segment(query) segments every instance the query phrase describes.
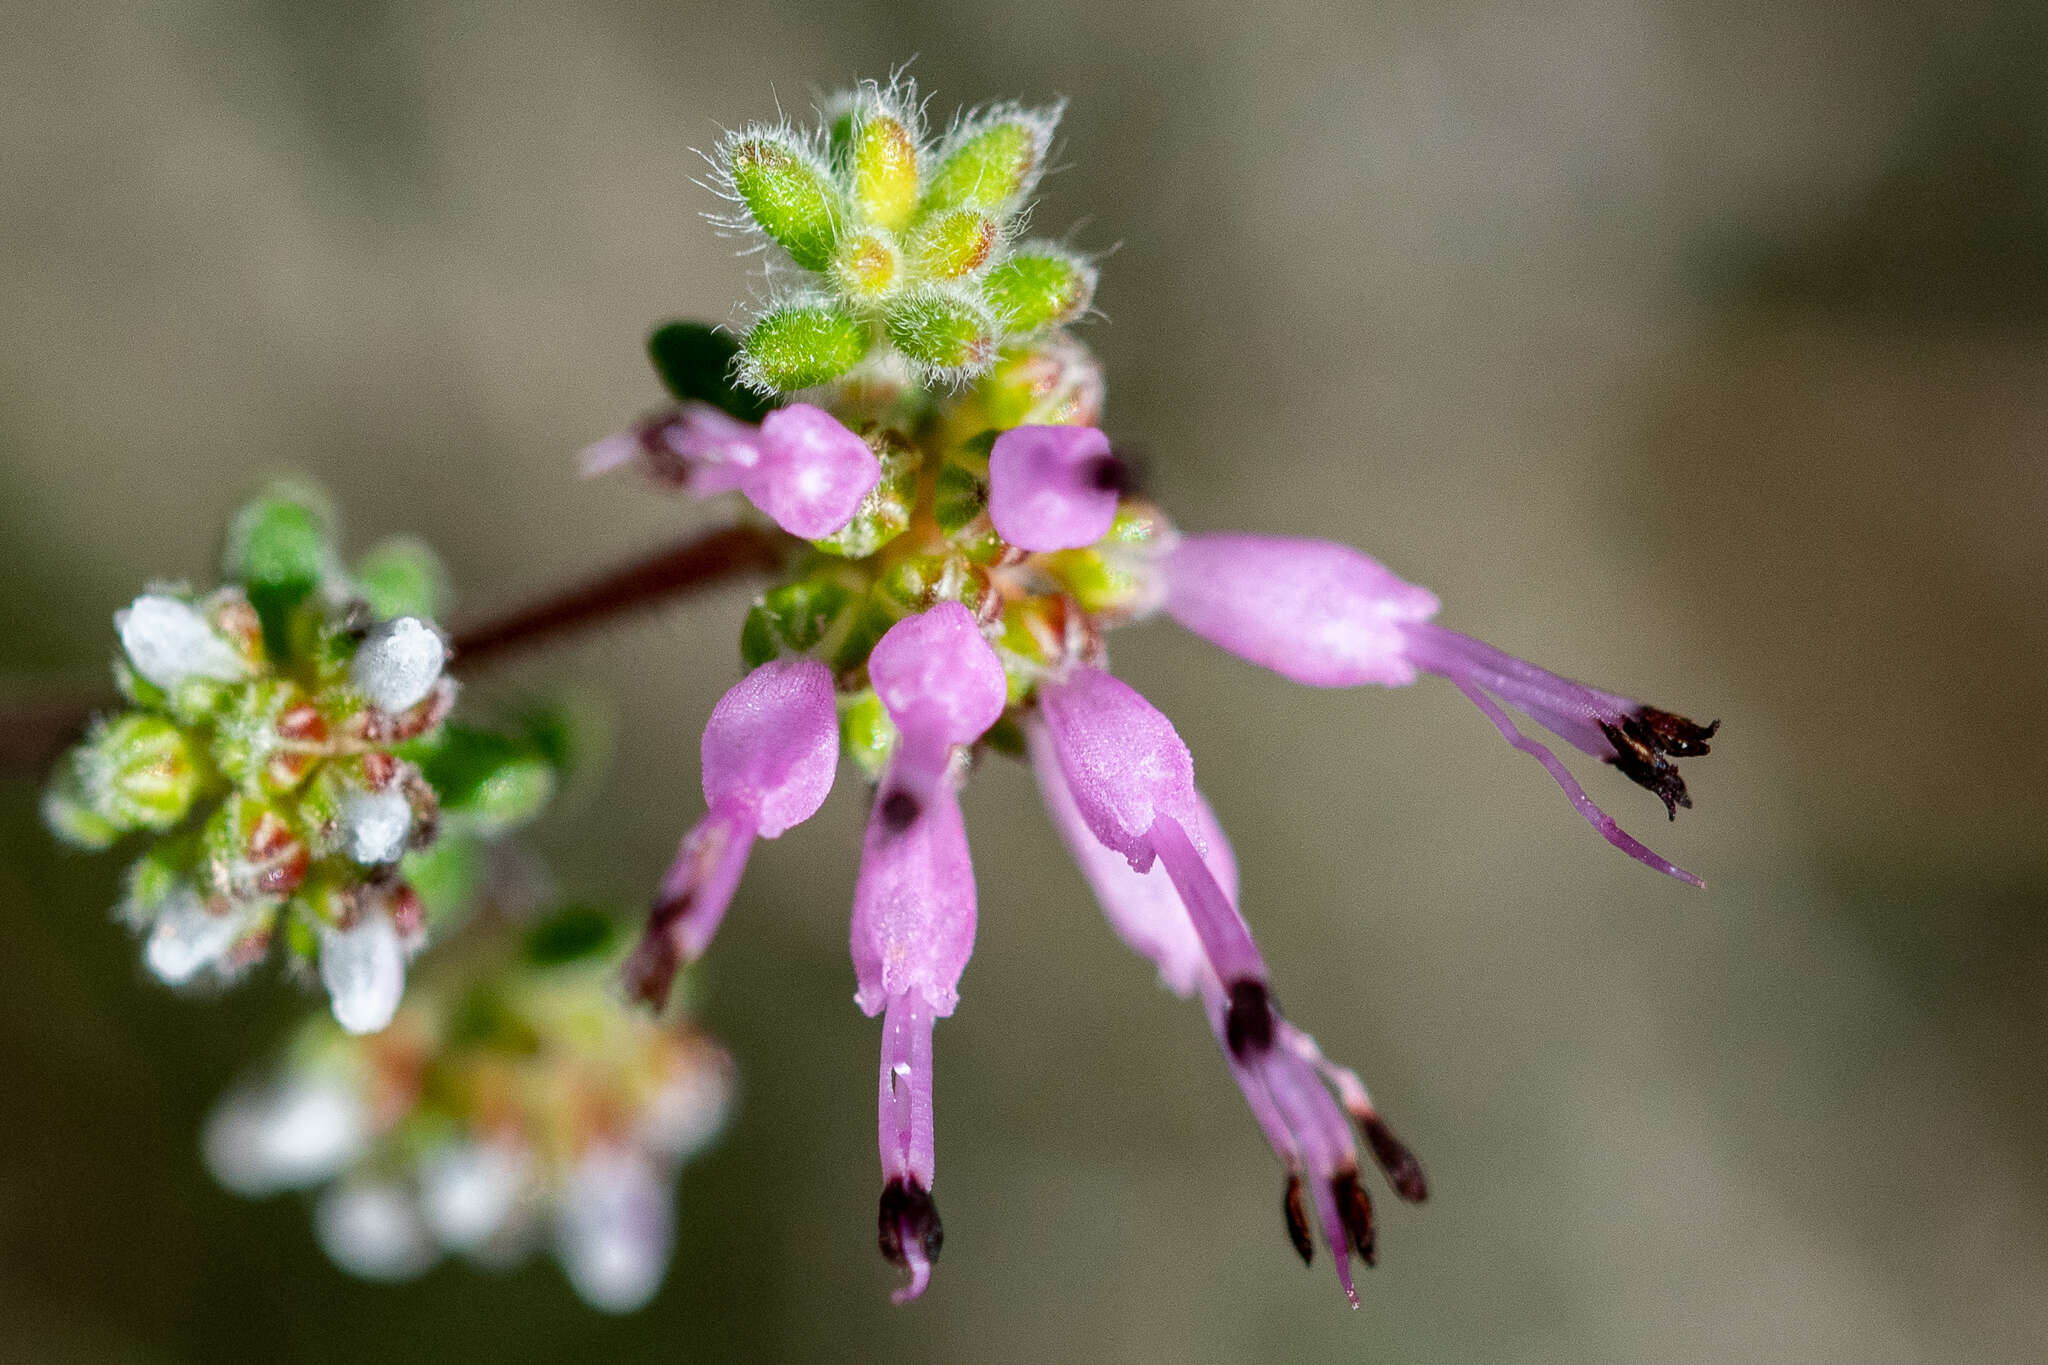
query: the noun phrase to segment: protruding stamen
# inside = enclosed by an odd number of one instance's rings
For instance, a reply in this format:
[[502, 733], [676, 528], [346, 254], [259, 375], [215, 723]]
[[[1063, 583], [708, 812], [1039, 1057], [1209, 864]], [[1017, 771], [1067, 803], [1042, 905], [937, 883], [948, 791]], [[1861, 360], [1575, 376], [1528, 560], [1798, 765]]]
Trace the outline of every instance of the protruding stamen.
[[1376, 1241], [1371, 1201], [1361, 1184], [1355, 1166], [1339, 1170], [1331, 1183], [1331, 1191], [1349, 1241], [1360, 1257], [1369, 1267], [1376, 1265]]
[[1273, 1041], [1274, 1017], [1268, 990], [1261, 981], [1240, 979], [1229, 986], [1225, 1017], [1226, 1042], [1232, 1055], [1247, 1062], [1270, 1049]]
[[1702, 889], [1704, 880], [1668, 861], [1628, 834], [1589, 797], [1561, 760], [1546, 745], [1522, 734], [1503, 709], [1475, 685], [1454, 679], [1454, 684], [1488, 719], [1510, 745], [1534, 758], [1552, 777], [1585, 819], [1611, 844], [1637, 860], [1676, 879]]
[[887, 1261], [910, 1270], [911, 1282], [891, 1295], [896, 1303], [908, 1302], [922, 1294], [929, 1283], [932, 1266], [939, 1257], [943, 1244], [943, 1229], [933, 1198], [927, 1189], [913, 1177], [898, 1177], [888, 1182], [880, 1198], [878, 1216], [878, 1247]]
[[1608, 761], [1633, 782], [1649, 791], [1663, 802], [1669, 819], [1675, 820], [1675, 810], [1682, 806], [1690, 810], [1692, 803], [1683, 778], [1669, 759], [1621, 727], [1602, 721], [1598, 726], [1615, 751]]
[[1313, 1245], [1299, 1173], [1289, 1172], [1283, 1198], [1283, 1210], [1287, 1232], [1291, 1244], [1306, 1266], [1313, 1264]]
[[1644, 705], [1624, 723], [1624, 729], [1656, 751], [1676, 757], [1692, 757], [1709, 754], [1710, 747], [1706, 741], [1716, 735], [1720, 723], [1718, 719], [1703, 726], [1680, 715]]
[[1375, 1160], [1398, 1195], [1409, 1202], [1423, 1202], [1427, 1197], [1427, 1185], [1420, 1163], [1411, 1150], [1395, 1136], [1387, 1125], [1376, 1113], [1369, 1111], [1353, 1115]]

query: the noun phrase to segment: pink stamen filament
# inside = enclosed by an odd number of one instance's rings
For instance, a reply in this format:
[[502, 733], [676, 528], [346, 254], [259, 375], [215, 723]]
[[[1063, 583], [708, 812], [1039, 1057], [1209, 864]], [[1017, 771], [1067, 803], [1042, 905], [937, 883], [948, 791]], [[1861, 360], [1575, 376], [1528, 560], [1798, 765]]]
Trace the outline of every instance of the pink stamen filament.
[[1547, 746], [1522, 734], [1505, 711], [1473, 683], [1454, 677], [1453, 684], [1484, 714], [1511, 746], [1535, 758], [1559, 786], [1582, 816], [1612, 845], [1643, 864], [1690, 885], [1703, 889], [1705, 884], [1701, 878], [1668, 861], [1631, 836], [1587, 796], [1569, 770]]

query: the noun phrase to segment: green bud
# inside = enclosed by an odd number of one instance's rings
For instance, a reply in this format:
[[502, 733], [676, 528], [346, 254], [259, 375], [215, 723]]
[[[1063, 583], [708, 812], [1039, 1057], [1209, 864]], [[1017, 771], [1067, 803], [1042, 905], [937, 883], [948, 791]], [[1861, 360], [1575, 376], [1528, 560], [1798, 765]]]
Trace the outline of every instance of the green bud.
[[186, 817], [205, 783], [207, 770], [203, 752], [181, 728], [165, 717], [139, 712], [126, 712], [105, 724], [86, 742], [93, 755], [86, 763], [100, 787], [95, 805], [110, 821], [124, 828], [162, 831]]
[[1032, 346], [1004, 349], [990, 373], [975, 387], [982, 421], [998, 430], [1026, 424], [1055, 425], [1060, 424], [1095, 425], [1101, 413], [1105, 387], [1100, 365], [1085, 345], [1066, 332], [1053, 332]]
[[869, 781], [879, 781], [898, 737], [897, 729], [874, 691], [869, 689], [849, 696], [841, 696], [839, 703], [841, 741], [844, 752], [857, 764]]
[[972, 206], [1006, 218], [1036, 182], [1061, 111], [1058, 106], [1036, 112], [1005, 105], [968, 121], [942, 148], [918, 209], [924, 219], [953, 207]]
[[902, 121], [887, 110], [873, 110], [864, 114], [849, 136], [854, 200], [870, 221], [892, 231], [903, 226], [916, 210], [919, 188], [916, 140]]
[[957, 379], [986, 370], [995, 356], [997, 322], [979, 300], [966, 295], [933, 290], [920, 292], [891, 307], [883, 320], [888, 338], [905, 357], [936, 380]]
[[842, 240], [830, 266], [831, 277], [844, 296], [863, 302], [877, 300], [892, 292], [899, 284], [903, 273], [898, 251], [886, 233], [874, 230], [861, 230], [850, 234]]
[[798, 304], [776, 307], [759, 319], [749, 332], [742, 349], [742, 378], [746, 383], [765, 393], [786, 392], [826, 383], [846, 373], [865, 356], [873, 337], [866, 323], [828, 304]]
[[846, 216], [837, 190], [824, 167], [794, 139], [772, 130], [754, 130], [728, 140], [723, 150], [727, 176], [754, 223], [805, 269], [822, 272], [830, 261]]
[[910, 252], [913, 268], [922, 279], [949, 280], [970, 275], [987, 262], [1000, 238], [999, 226], [994, 218], [976, 208], [959, 208], [940, 212], [921, 223], [911, 243]]
[[741, 343], [729, 333], [698, 322], [673, 321], [655, 330], [646, 342], [650, 360], [663, 384], [678, 401], [706, 401], [741, 420], [757, 423], [769, 408], [760, 396], [736, 387], [733, 378]]
[[215, 763], [230, 780], [246, 788], [282, 793], [298, 786], [318, 759], [294, 738], [302, 729], [324, 737], [325, 720], [311, 712], [310, 700], [293, 682], [272, 676], [234, 689], [216, 715], [212, 752]]
[[1092, 266], [1054, 248], [1036, 244], [1009, 257], [990, 271], [983, 285], [984, 297], [1009, 334], [1025, 334], [1072, 321], [1085, 311], [1092, 299], [1098, 274]]
[[450, 593], [446, 572], [437, 554], [425, 542], [409, 537], [394, 537], [374, 545], [358, 562], [353, 576], [358, 590], [377, 619], [384, 620], [402, 616], [417, 616], [431, 620], [445, 616]]
[[74, 751], [61, 761], [42, 797], [41, 812], [47, 826], [60, 841], [82, 850], [101, 851], [110, 846], [125, 831], [94, 809], [87, 798], [78, 765], [78, 752]]
[[862, 559], [874, 553], [908, 529], [914, 507], [919, 459], [915, 452], [889, 442], [878, 453], [883, 472], [875, 488], [866, 495], [847, 525], [830, 537], [813, 542], [820, 550], [849, 559]]

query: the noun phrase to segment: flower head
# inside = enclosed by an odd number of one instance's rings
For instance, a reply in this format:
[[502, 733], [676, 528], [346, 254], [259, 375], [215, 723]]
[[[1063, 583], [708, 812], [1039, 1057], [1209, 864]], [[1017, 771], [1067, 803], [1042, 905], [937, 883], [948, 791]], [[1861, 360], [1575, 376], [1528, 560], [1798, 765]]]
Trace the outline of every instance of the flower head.
[[357, 1037], [322, 1019], [308, 1021], [273, 1072], [233, 1091], [214, 1109], [203, 1138], [207, 1163], [221, 1184], [250, 1197], [318, 1189], [314, 1225], [331, 1259], [351, 1273], [380, 1281], [412, 1278], [450, 1254], [490, 1269], [515, 1264], [542, 1247], [551, 1248], [578, 1293], [595, 1307], [619, 1313], [640, 1307], [660, 1285], [673, 1236], [673, 1184], [682, 1162], [717, 1135], [731, 1096], [730, 1064], [721, 1050], [694, 1030], [665, 1028], [617, 1002], [608, 986], [612, 921], [596, 911], [568, 907], [534, 924], [512, 961], [484, 954], [428, 974], [377, 1037]]
[[389, 1023], [403, 989], [406, 967], [432, 927], [461, 908], [457, 883], [469, 841], [528, 819], [552, 790], [554, 765], [532, 742], [447, 724], [455, 695], [446, 640], [433, 621], [444, 597], [438, 564], [416, 542], [388, 541], [345, 570], [334, 550], [329, 516], [317, 493], [282, 485], [242, 509], [229, 531], [225, 586], [201, 596], [180, 587], [152, 587], [113, 617], [121, 650], [114, 671], [128, 708], [99, 720], [60, 764], [43, 802], [48, 824], [69, 843], [97, 850], [135, 833], [154, 840], [131, 868], [120, 913], [144, 939], [143, 958], [153, 975], [173, 986], [221, 985], [237, 979], [281, 941], [288, 962], [328, 990], [335, 1018], [351, 1031], [374, 1032]]
[[[1108, 669], [1107, 632], [1160, 611], [1230, 651], [1313, 687], [1404, 686], [1429, 673], [1450, 678], [1516, 746], [1536, 757], [1609, 841], [1659, 870], [1696, 882], [1618, 829], [1549, 749], [1516, 729], [1507, 707], [1653, 791], [1671, 811], [1691, 801], [1672, 761], [1704, 753], [1714, 728], [1570, 681], [1435, 624], [1439, 600], [1349, 546], [1255, 535], [1180, 535], [1136, 487], [1099, 423], [1104, 386], [1090, 354], [1065, 328], [1093, 293], [1094, 271], [1053, 251], [1009, 246], [1010, 226], [1041, 170], [1054, 115], [1006, 105], [965, 117], [934, 147], [907, 86], [865, 85], [828, 105], [828, 128], [813, 135], [749, 127], [719, 147], [721, 182], [742, 209], [731, 226], [762, 235], [811, 281], [771, 303], [740, 341], [671, 323], [649, 345], [662, 379], [683, 410], [602, 451], [638, 454], [693, 492], [736, 487], [793, 533], [785, 577], [759, 595], [740, 635], [748, 675], [715, 711], [705, 741], [707, 814], [663, 887], [629, 980], [650, 1001], [644, 964], [696, 956], [724, 909], [761, 821], [714, 776], [713, 742], [737, 696], [760, 694], [772, 723], [745, 732], [742, 790], [780, 792], [787, 775], [827, 761], [827, 693], [837, 699], [838, 746], [874, 784], [849, 932], [861, 1010], [883, 1018], [878, 1130], [884, 1186], [877, 1227], [882, 1254], [910, 1273], [899, 1300], [924, 1292], [939, 1251], [931, 1063], [934, 1021], [953, 1013], [975, 933], [976, 894], [957, 792], [978, 752], [1029, 753], [1051, 815], [1119, 936], [1154, 963], [1169, 990], [1199, 998], [1232, 1078], [1283, 1167], [1283, 1230], [1305, 1260], [1319, 1235], [1352, 1302], [1351, 1258], [1374, 1262], [1379, 1232], [1360, 1168], [1368, 1158], [1405, 1201], [1427, 1196], [1420, 1164], [1388, 1128], [1362, 1082], [1277, 1007], [1271, 971], [1240, 908], [1238, 868], [1215, 815], [1196, 787], [1193, 757], [1168, 719]], [[791, 526], [743, 471], [767, 468], [778, 413], [827, 413], [875, 453], [881, 472], [842, 527]], [[825, 778], [794, 783], [803, 816], [823, 798]]]

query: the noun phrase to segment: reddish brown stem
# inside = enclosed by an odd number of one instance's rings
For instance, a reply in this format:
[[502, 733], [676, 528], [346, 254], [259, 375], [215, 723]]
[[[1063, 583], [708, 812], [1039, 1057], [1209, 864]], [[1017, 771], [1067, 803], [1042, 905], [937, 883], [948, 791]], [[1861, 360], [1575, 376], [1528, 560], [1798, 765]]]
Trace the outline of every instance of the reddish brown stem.
[[785, 562], [789, 540], [773, 532], [750, 526], [734, 526], [715, 531], [630, 563], [589, 582], [544, 599], [458, 634], [454, 640], [455, 667], [472, 669], [485, 660], [701, 590], [740, 575], [775, 570]]
[[[664, 548], [592, 580], [483, 622], [455, 636], [453, 668], [466, 673], [527, 647], [669, 601], [749, 573], [767, 573], [784, 565], [790, 541], [771, 530], [734, 525]], [[118, 705], [111, 693], [95, 697], [62, 698], [0, 703], [0, 774], [39, 774], [82, 733], [93, 714]]]

